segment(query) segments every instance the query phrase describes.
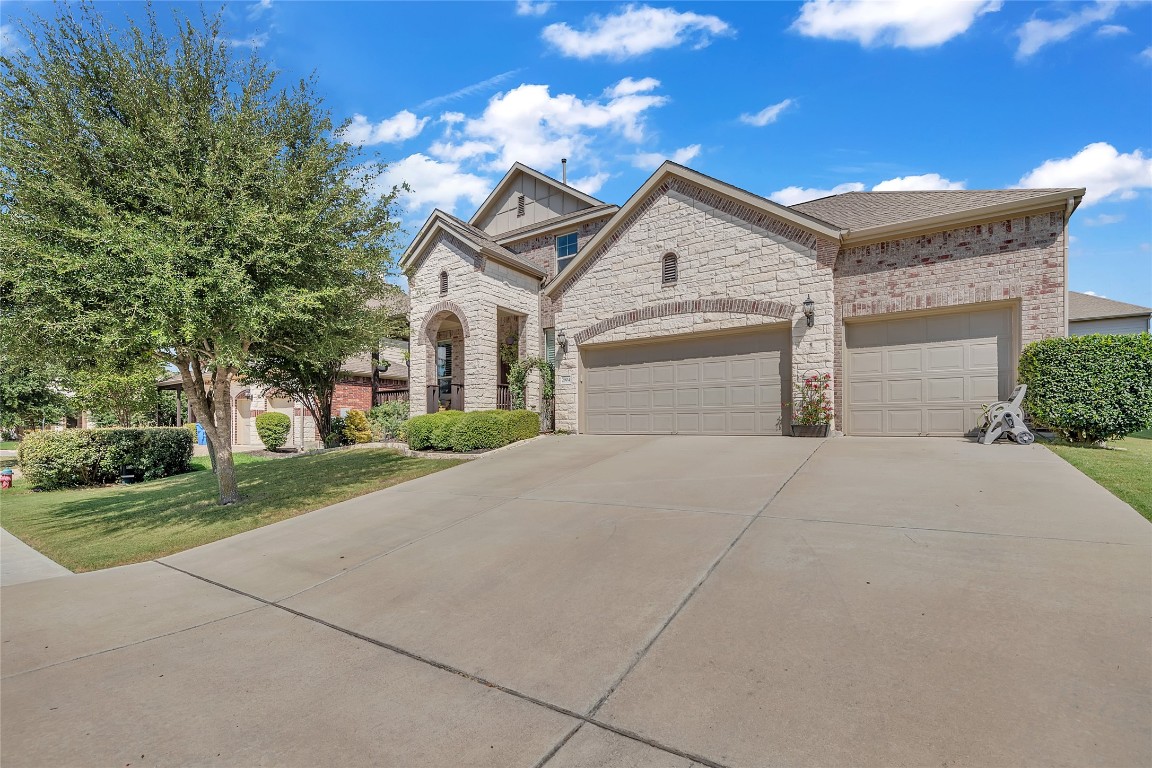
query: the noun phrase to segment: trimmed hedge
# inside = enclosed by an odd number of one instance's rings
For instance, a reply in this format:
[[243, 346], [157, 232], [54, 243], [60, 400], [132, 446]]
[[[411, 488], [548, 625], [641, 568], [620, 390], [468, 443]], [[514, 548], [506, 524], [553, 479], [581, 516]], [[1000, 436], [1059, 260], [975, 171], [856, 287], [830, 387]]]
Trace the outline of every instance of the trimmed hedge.
[[403, 424], [401, 431], [407, 435], [409, 447], [414, 450], [440, 450], [462, 452], [495, 448], [538, 435], [540, 423], [538, 413], [524, 410], [518, 411], [491, 410], [467, 412], [446, 411], [414, 417]]
[[286, 443], [291, 427], [291, 418], [282, 412], [268, 411], [257, 416], [255, 422], [257, 434], [267, 450], [273, 451], [281, 447]]
[[1122, 437], [1152, 426], [1152, 334], [1144, 333], [1135, 335], [1091, 335], [1049, 339], [1029, 344], [1022, 353], [1019, 368], [1019, 381], [1028, 385], [1024, 407], [1036, 423], [1049, 428], [1073, 442], [1095, 442]]
[[147, 481], [188, 471], [195, 437], [187, 429], [176, 427], [128, 429], [75, 429], [33, 432], [26, 435], [20, 446], [19, 463], [24, 476], [33, 488], [47, 490], [115, 482], [124, 467], [134, 467]]

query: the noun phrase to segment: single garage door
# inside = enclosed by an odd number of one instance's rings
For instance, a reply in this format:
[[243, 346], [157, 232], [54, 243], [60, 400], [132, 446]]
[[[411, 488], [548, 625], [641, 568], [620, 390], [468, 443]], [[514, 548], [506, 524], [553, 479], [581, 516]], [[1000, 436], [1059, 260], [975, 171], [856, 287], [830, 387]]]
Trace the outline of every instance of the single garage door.
[[852, 322], [846, 325], [847, 430], [850, 434], [902, 436], [966, 434], [979, 427], [983, 404], [1007, 398], [1011, 387], [1013, 335], [1009, 308]]
[[787, 328], [775, 327], [748, 332], [599, 348], [589, 347], [580, 349], [584, 365], [583, 396], [586, 432], [596, 434], [783, 434], [784, 426], [781, 419], [782, 381], [787, 381], [789, 340]]

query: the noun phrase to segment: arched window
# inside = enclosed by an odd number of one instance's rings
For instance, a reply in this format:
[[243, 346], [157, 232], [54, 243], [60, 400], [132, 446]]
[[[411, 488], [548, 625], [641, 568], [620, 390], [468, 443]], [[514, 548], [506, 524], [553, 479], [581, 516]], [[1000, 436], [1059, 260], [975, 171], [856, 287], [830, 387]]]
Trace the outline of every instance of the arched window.
[[448, 275], [446, 271], [441, 271], [439, 278], [439, 293], [443, 295], [447, 294], [448, 290]]
[[676, 253], [666, 253], [662, 259], [662, 284], [671, 284], [676, 282], [678, 277], [678, 259]]

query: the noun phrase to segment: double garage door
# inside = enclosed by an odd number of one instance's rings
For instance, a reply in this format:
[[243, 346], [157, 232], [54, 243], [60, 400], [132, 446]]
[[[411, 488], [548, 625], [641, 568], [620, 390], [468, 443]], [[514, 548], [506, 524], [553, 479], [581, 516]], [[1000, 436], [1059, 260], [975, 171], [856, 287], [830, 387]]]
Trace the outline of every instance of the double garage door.
[[600, 348], [582, 347], [584, 432], [595, 434], [724, 434], [779, 435], [787, 431], [782, 419], [782, 405], [787, 390], [781, 384], [789, 380], [789, 339], [787, 326], [756, 331]]
[[1013, 339], [1011, 311], [1006, 308], [992, 309], [846, 323], [846, 432], [856, 435], [929, 436], [963, 435], [978, 428], [982, 414], [982, 405], [1006, 398], [1011, 388]]

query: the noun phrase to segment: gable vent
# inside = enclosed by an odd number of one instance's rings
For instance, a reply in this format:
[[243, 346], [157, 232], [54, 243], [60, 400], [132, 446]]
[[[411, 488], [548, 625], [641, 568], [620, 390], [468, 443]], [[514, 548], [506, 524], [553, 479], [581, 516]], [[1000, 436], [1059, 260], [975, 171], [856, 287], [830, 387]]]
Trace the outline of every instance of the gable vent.
[[448, 275], [446, 271], [441, 271], [439, 278], [439, 291], [442, 296], [448, 292]]
[[525, 206], [526, 202], [525, 195], [522, 194], [518, 196], [517, 209], [517, 216], [521, 217], [525, 215]]
[[663, 256], [662, 263], [662, 283], [665, 284], [675, 283], [677, 281], [678, 271], [677, 255], [673, 253], [668, 253]]

